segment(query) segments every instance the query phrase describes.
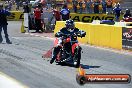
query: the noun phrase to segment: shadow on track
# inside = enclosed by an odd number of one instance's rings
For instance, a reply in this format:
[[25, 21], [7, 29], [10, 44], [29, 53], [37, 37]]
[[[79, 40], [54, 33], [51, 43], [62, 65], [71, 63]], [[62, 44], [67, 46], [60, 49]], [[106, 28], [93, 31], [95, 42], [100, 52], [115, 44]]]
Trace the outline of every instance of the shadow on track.
[[[81, 64], [80, 65], [83, 69], [87, 69], [96, 68], [100, 68], [102, 66], [93, 66]], [[59, 64], [55, 64], [57, 65], [64, 66], [75, 67], [73, 64], [61, 63]]]
[[72, 67], [76, 67], [72, 64], [68, 63], [58, 63], [55, 65], [65, 66]]
[[87, 69], [96, 68], [100, 68], [102, 66], [93, 66], [81, 64], [81, 66], [83, 69]]

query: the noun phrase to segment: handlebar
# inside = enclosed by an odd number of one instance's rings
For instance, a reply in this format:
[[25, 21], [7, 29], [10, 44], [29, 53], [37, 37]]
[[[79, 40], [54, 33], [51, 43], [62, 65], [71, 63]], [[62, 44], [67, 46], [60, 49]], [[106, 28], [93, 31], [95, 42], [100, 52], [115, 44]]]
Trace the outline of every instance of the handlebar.
[[76, 37], [85, 37], [86, 33], [87, 32], [81, 31], [77, 32], [76, 32], [72, 34], [65, 34], [61, 32], [56, 33], [55, 36], [56, 37], [71, 37], [69, 36]]

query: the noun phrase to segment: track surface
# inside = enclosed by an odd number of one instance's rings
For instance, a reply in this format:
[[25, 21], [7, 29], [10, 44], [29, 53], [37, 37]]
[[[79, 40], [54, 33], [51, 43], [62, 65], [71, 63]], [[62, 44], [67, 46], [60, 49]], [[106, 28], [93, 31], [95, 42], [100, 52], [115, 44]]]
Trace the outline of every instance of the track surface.
[[[53, 44], [53, 40], [48, 38], [44, 38], [27, 35], [19, 33], [21, 24], [21, 22], [17, 22], [13, 21], [14, 22], [9, 22], [9, 24], [8, 28], [9, 34], [13, 43], [9, 45], [4, 43], [4, 40], [2, 45], [1, 43], [0, 46], [0, 71], [10, 76], [30, 88], [132, 88], [132, 83], [128, 84], [87, 84], [83, 86], [78, 85], [76, 82], [76, 77], [77, 69], [73, 67], [67, 66], [62, 66], [54, 64], [49, 64], [48, 58], [43, 59], [41, 55], [51, 48]], [[100, 49], [93, 47], [82, 45], [83, 50], [81, 63], [82, 65], [85, 69], [88, 74], [96, 73], [99, 74], [105, 74], [109, 73], [116, 74], [128, 74], [132, 75], [132, 57], [131, 53], [129, 54], [124, 54], [124, 53], [109, 51], [111, 50]]]

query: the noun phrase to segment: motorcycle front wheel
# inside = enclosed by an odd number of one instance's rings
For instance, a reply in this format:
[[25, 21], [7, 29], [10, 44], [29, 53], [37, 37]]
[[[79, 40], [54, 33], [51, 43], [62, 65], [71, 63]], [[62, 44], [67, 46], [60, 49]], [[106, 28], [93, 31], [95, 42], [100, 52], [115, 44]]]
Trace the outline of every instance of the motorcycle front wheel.
[[75, 67], [78, 68], [80, 66], [81, 54], [81, 47], [80, 46], [75, 49], [74, 62]]

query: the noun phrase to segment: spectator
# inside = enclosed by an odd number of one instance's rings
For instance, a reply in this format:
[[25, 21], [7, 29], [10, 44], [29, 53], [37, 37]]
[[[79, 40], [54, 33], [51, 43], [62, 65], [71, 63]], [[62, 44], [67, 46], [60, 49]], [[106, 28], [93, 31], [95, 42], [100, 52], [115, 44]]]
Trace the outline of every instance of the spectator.
[[30, 12], [29, 9], [30, 11], [28, 4], [25, 2], [23, 2], [23, 5], [24, 13], [29, 13]]
[[106, 9], [107, 5], [106, 0], [102, 0], [101, 5], [102, 3], [102, 13], [106, 13]]
[[88, 0], [84, 3], [86, 3], [86, 7], [87, 13], [92, 13], [92, 4], [93, 4], [92, 0]]
[[132, 16], [130, 12], [130, 9], [126, 9], [126, 11], [124, 15], [123, 14], [123, 18], [131, 17]]
[[98, 13], [97, 14], [99, 13], [99, 9], [100, 1], [99, 0], [95, 0], [93, 4], [94, 4], [94, 13]]
[[57, 8], [56, 7], [56, 0], [53, 0], [51, 3], [53, 9]]
[[45, 0], [41, 0], [41, 2], [42, 6], [46, 6], [46, 1]]
[[57, 10], [55, 9], [53, 10], [56, 21], [60, 21], [61, 20], [60, 16], [60, 12]]
[[71, 1], [73, 2], [73, 9], [75, 13], [77, 13], [77, 9], [78, 3], [76, 0]]
[[[39, 30], [42, 30], [41, 22], [41, 9], [37, 6], [34, 11], [35, 24], [36, 33], [37, 32], [39, 32]], [[42, 32], [43, 32], [44, 31], [42, 31]]]
[[10, 10], [8, 9], [9, 5], [8, 1], [7, 0], [4, 4], [5, 10]]
[[17, 6], [16, 9], [17, 10], [19, 10], [20, 2], [20, 0], [17, 0], [15, 1]]
[[68, 20], [70, 17], [70, 13], [69, 9], [68, 9], [66, 4], [64, 4], [64, 5], [60, 12], [61, 15], [63, 20], [64, 21]]
[[8, 10], [11, 11], [12, 7], [12, 3], [13, 2], [9, 1], [8, 6]]
[[118, 3], [116, 7], [113, 9], [115, 16], [115, 20], [118, 21], [119, 21], [120, 16], [121, 12], [120, 4]]
[[51, 5], [52, 7], [51, 3], [51, 2], [52, 1], [48, 0], [47, 5], [47, 9], [50, 10], [52, 9]]
[[24, 2], [20, 1], [19, 3], [19, 7], [22, 7], [22, 3]]
[[112, 4], [113, 4], [112, 0], [107, 0], [107, 12], [108, 14], [112, 14], [113, 8]]
[[81, 1], [79, 1], [80, 13], [81, 14], [82, 14], [83, 8], [83, 2]]
[[7, 24], [8, 26], [7, 20], [7, 16], [11, 15], [10, 14], [9, 12], [3, 9], [3, 5], [4, 4], [0, 3], [0, 43], [2, 43], [3, 39], [1, 33], [3, 28], [3, 30], [5, 35], [6, 41], [7, 44], [11, 44], [13, 43], [9, 40], [7, 30]]
[[[50, 29], [51, 27], [51, 23], [52, 23], [56, 22], [54, 21], [55, 19], [55, 15], [53, 14], [54, 12], [54, 10], [51, 10], [49, 7], [49, 9], [45, 6], [43, 6], [43, 16], [42, 17], [44, 25], [44, 29], [47, 31], [52, 30]], [[60, 15], [60, 12], [59, 13]], [[58, 19], [59, 19], [59, 18], [58, 17]]]

